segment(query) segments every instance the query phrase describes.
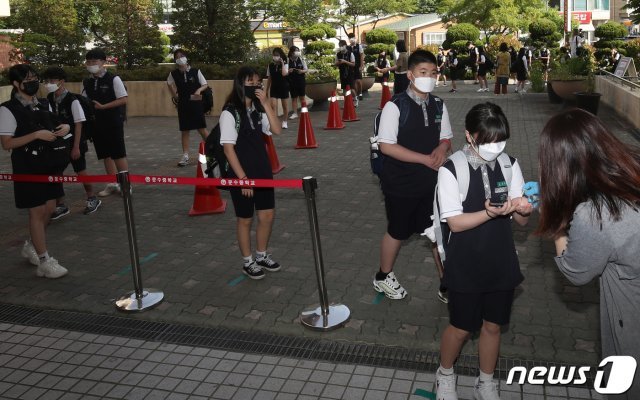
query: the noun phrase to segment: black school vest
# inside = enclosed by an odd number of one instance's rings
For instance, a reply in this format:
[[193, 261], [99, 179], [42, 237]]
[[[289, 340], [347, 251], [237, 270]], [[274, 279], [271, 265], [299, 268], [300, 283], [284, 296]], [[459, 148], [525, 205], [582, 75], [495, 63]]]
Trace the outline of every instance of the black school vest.
[[73, 133], [75, 124], [73, 115], [72, 110], [72, 104], [76, 97], [71, 92], [66, 92], [66, 93], [60, 104], [56, 103], [54, 93], [50, 93], [47, 95], [47, 99], [52, 109], [53, 113], [57, 115], [60, 120], [67, 124], [71, 127], [71, 133]]
[[273, 63], [273, 62], [269, 64], [269, 75], [271, 79], [272, 83], [274, 87], [280, 88], [287, 85], [286, 77], [282, 77], [282, 69], [283, 67], [281, 63]]
[[[95, 100], [102, 104], [109, 103], [117, 99], [116, 98], [113, 81], [114, 81], [115, 75], [107, 71], [105, 75], [99, 78], [92, 77], [84, 80], [83, 83], [85, 92], [90, 100]], [[123, 122], [120, 106], [108, 109], [102, 110], [95, 109], [96, 125], [107, 124], [112, 126], [115, 125], [121, 125]]]
[[288, 65], [290, 72], [288, 76], [290, 83], [295, 86], [300, 86], [305, 84], [305, 74], [291, 73], [291, 69], [294, 68], [299, 70], [303, 70], [304, 66], [301, 58], [299, 57], [296, 59], [289, 59]]
[[201, 86], [198, 77], [198, 69], [194, 68], [190, 68], [189, 71], [184, 72], [177, 69], [170, 72], [174, 80], [178, 93], [179, 101], [183, 101], [187, 102], [190, 101], [190, 96], [196, 92]]
[[361, 62], [360, 57], [361, 53], [360, 50], [360, 45], [356, 43], [352, 46], [351, 47], [351, 51], [354, 56], [355, 60], [355, 67], [357, 70], [360, 66], [360, 62]]
[[[450, 234], [449, 239], [445, 246], [447, 257], [444, 263], [445, 268], [444, 281], [448, 289], [455, 291], [467, 293], [484, 293], [488, 292], [512, 290], [524, 280], [520, 270], [512, 232], [512, 220], [508, 217], [498, 217], [469, 230]], [[464, 213], [484, 211], [485, 195], [481, 168], [474, 169], [467, 163], [469, 170], [469, 187], [466, 199], [462, 204]], [[504, 178], [500, 166], [496, 160], [494, 170], [487, 166], [487, 170], [490, 186], [493, 191]], [[455, 168], [452, 161], [447, 161], [444, 166], [456, 177]], [[512, 165], [517, 161], [510, 157]]]
[[[409, 107], [409, 114], [405, 123], [399, 126], [397, 141], [398, 144], [410, 150], [424, 154], [429, 154], [434, 151], [439, 144], [440, 138], [440, 124], [442, 116], [436, 105], [436, 96], [429, 94], [429, 100], [427, 108], [428, 120], [428, 127], [425, 123], [422, 107], [409, 97], [408, 93], [404, 92], [398, 95], [399, 101], [395, 104], [400, 104], [399, 107]], [[388, 156], [385, 159], [381, 178], [382, 188], [385, 194], [400, 197], [421, 197], [431, 194], [437, 181], [437, 171], [420, 164], [401, 161]]]
[[[255, 110], [248, 115], [246, 109], [238, 112], [241, 118], [239, 131], [235, 147], [236, 153], [244, 171], [248, 178], [263, 179], [272, 179], [273, 176], [263, 136], [261, 119], [261, 115]], [[232, 178], [236, 176], [231, 169]]]
[[[352, 77], [352, 73], [353, 67], [351, 67], [346, 64], [339, 64], [339, 70], [340, 78], [343, 80], [347, 80]], [[337, 54], [337, 60], [344, 60], [351, 63], [351, 53], [348, 49], [344, 54], [340, 50]]]

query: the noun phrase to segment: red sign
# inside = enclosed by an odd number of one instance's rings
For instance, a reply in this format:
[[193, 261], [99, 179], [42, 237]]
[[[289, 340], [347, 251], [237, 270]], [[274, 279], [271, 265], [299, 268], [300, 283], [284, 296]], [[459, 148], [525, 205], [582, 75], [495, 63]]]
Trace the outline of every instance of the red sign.
[[591, 23], [592, 19], [592, 12], [590, 11], [582, 11], [578, 12], [574, 11], [573, 13], [572, 11], [572, 16], [576, 19], [577, 19], [580, 24], [587, 24]]

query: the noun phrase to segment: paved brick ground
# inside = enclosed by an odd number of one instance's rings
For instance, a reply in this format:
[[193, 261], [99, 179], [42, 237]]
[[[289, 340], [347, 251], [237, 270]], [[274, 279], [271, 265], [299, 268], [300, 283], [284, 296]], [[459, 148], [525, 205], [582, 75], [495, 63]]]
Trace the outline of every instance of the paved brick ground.
[[[281, 162], [287, 166], [278, 178], [318, 177], [319, 186], [317, 202], [330, 301], [349, 305], [353, 317], [344, 329], [321, 334], [305, 330], [298, 321], [299, 312], [318, 302], [306, 207], [301, 190], [277, 190], [277, 215], [270, 250], [284, 268], [259, 282], [242, 279], [235, 235], [235, 220], [230, 200], [225, 214], [194, 217], [186, 216], [194, 197], [192, 187], [136, 186], [134, 191], [135, 215], [145, 286], [164, 289], [167, 300], [156, 309], [130, 317], [136, 318], [271, 332], [286, 335], [322, 337], [436, 350], [442, 330], [448, 323], [446, 306], [436, 299], [437, 279], [433, 262], [424, 240], [415, 238], [402, 247], [395, 271], [410, 294], [403, 302], [378, 298], [370, 283], [378, 264], [379, 241], [386, 227], [381, 193], [368, 165], [368, 141], [380, 94], [374, 90], [357, 111], [363, 120], [347, 124], [346, 130], [325, 131], [326, 105], [310, 112], [319, 148], [312, 150], [295, 150], [297, 122], [275, 140]], [[50, 253], [71, 271], [69, 275], [56, 281], [36, 277], [34, 269], [19, 257], [20, 246], [27, 236], [27, 213], [14, 209], [11, 184], [0, 182], [0, 260], [0, 302], [104, 314], [116, 314], [112, 300], [132, 287], [121, 197], [107, 197], [97, 214], [83, 216], [82, 186], [68, 186], [68, 199], [72, 206], [72, 214], [51, 224], [48, 233]], [[599, 359], [598, 289], [596, 283], [579, 288], [570, 285], [555, 269], [552, 244], [531, 234], [536, 224], [535, 216], [527, 228], [514, 228], [525, 281], [518, 290], [510, 325], [503, 334], [501, 355], [544, 361], [595, 364]], [[535, 180], [538, 134], [546, 120], [562, 107], [548, 103], [546, 95], [530, 94], [500, 98], [474, 92], [477, 86], [465, 85], [453, 96], [440, 87], [436, 92], [446, 100], [455, 132], [454, 149], [461, 146], [464, 134], [463, 124], [465, 112], [478, 102], [495, 101], [506, 110], [513, 130], [506, 150], [520, 160], [526, 180]], [[132, 118], [126, 125], [127, 144], [132, 173], [145, 173], [194, 176], [195, 164], [183, 169], [175, 166], [180, 154], [177, 120], [169, 118]], [[601, 112], [602, 119], [625, 141], [634, 141], [625, 122], [605, 107]], [[103, 173], [92, 152], [88, 156], [91, 173]], [[8, 153], [0, 157], [0, 171], [11, 171]], [[472, 340], [462, 351], [474, 354], [477, 340]]]

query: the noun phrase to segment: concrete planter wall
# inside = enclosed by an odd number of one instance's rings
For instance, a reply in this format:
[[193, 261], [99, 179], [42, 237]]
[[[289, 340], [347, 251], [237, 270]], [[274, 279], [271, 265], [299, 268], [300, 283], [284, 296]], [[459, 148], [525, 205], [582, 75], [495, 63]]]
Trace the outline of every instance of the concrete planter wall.
[[[167, 85], [165, 81], [131, 81], [125, 83], [128, 93], [127, 114], [130, 117], [147, 116], [177, 116], [177, 111], [171, 100]], [[232, 90], [233, 80], [211, 80], [207, 82], [213, 90], [214, 98], [214, 107], [211, 113], [212, 116], [219, 116], [227, 97]], [[10, 98], [11, 86], [0, 87], [0, 102], [6, 101]], [[77, 82], [69, 82], [65, 85], [71, 92], [80, 93], [81, 89], [81, 83]], [[43, 86], [38, 96], [46, 96]]]
[[574, 92], [585, 92], [587, 89], [587, 81], [584, 79], [580, 80], [553, 80], [552, 83], [553, 91], [560, 97], [565, 100], [574, 100]]
[[613, 79], [602, 76], [596, 76], [595, 92], [601, 93], [601, 101], [614, 109], [620, 115], [626, 118], [636, 129], [640, 129], [640, 90], [637, 89], [633, 90], [628, 86], [617, 83]]
[[330, 81], [332, 82], [314, 83], [307, 82], [305, 90], [306, 96], [314, 100], [314, 104], [319, 104], [326, 101], [331, 96], [333, 91], [337, 88], [337, 81]]
[[365, 77], [363, 77], [362, 82], [362, 92], [367, 91], [372, 88], [375, 82], [375, 77], [369, 76]]

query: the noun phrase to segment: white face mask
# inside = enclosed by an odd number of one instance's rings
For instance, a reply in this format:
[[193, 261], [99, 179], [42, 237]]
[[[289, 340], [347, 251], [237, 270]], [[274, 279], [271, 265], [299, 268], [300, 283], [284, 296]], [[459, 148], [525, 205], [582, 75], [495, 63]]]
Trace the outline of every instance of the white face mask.
[[295, 57], [299, 57], [301, 56], [301, 52], [299, 51], [295, 51], [294, 54]]
[[351, 38], [350, 41], [351, 44], [355, 44], [356, 43], [356, 39], [355, 38]]
[[187, 58], [183, 56], [179, 58], [175, 61], [177, 65], [187, 65]]
[[88, 72], [92, 74], [97, 74], [100, 70], [100, 66], [98, 65], [91, 65], [86, 67]]
[[493, 161], [503, 152], [506, 145], [506, 140], [501, 142], [497, 142], [484, 144], [479, 145], [477, 151], [480, 157], [486, 161]]
[[44, 85], [48, 93], [52, 93], [58, 90], [59, 89], [59, 85], [52, 83], [48, 83]]
[[279, 62], [281, 58], [280, 56], [273, 56], [273, 61], [275, 62]]
[[435, 87], [436, 83], [436, 79], [431, 77], [416, 77], [413, 82], [412, 82], [415, 88], [424, 93], [429, 93], [433, 91]]
[[344, 53], [345, 53], [347, 49], [346, 50], [346, 46], [341, 46], [340, 49], [341, 52]]

